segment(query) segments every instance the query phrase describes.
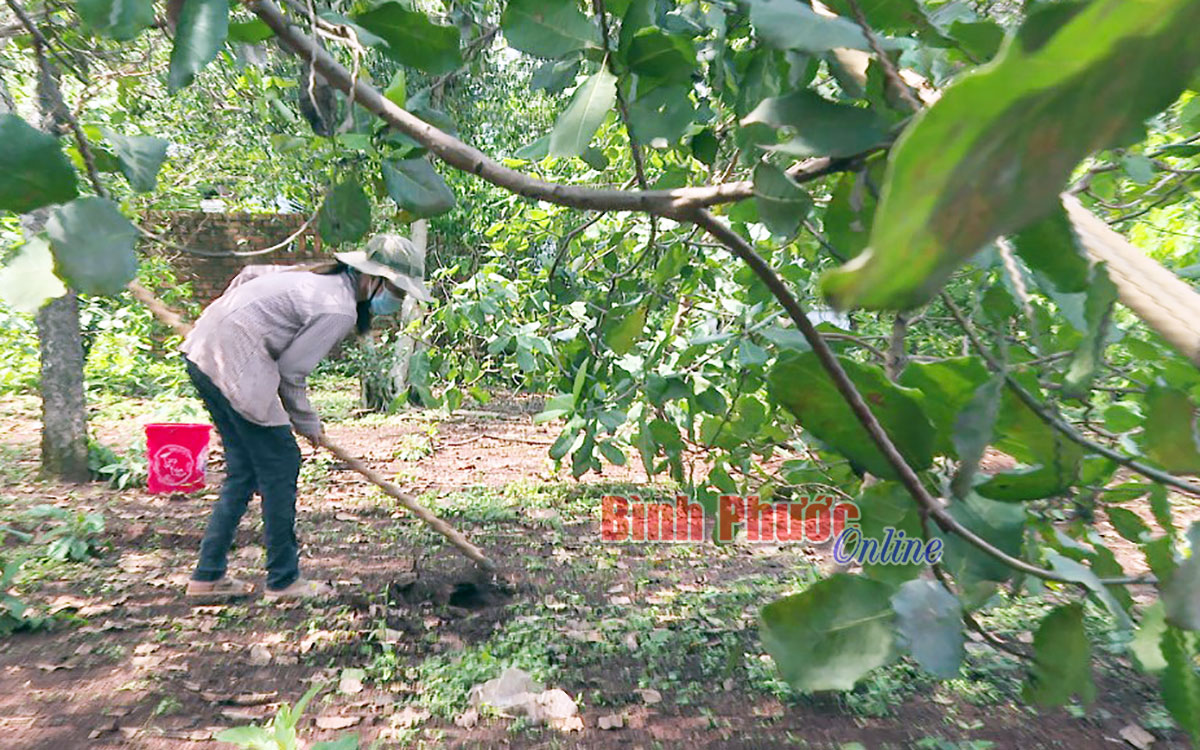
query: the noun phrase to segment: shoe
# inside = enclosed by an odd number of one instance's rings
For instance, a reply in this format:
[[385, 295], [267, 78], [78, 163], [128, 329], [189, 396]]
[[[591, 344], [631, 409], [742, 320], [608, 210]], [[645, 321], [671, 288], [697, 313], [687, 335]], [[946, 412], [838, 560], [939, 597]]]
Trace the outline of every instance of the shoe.
[[332, 595], [334, 591], [333, 587], [324, 583], [303, 578], [299, 578], [287, 587], [278, 590], [268, 589], [264, 592], [264, 599], [271, 601], [310, 598], [320, 598]]
[[204, 581], [189, 580], [185, 595], [189, 598], [235, 598], [248, 596], [254, 593], [255, 589], [254, 584], [225, 576], [215, 581], [208, 582]]

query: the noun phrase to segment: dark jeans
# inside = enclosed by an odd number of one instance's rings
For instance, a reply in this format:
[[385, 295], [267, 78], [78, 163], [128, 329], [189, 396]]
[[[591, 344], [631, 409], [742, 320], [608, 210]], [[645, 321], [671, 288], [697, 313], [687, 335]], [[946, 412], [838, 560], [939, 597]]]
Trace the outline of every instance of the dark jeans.
[[192, 576], [194, 581], [216, 581], [226, 574], [227, 556], [239, 523], [256, 489], [261, 497], [268, 573], [266, 583], [269, 589], [283, 589], [299, 578], [298, 547], [294, 526], [297, 484], [300, 462], [300, 450], [288, 426], [261, 426], [248, 421], [237, 412], [207, 375], [185, 358], [188, 374], [210, 415], [223, 443], [226, 465], [226, 476], [218, 501], [214, 506], [201, 546], [199, 562]]

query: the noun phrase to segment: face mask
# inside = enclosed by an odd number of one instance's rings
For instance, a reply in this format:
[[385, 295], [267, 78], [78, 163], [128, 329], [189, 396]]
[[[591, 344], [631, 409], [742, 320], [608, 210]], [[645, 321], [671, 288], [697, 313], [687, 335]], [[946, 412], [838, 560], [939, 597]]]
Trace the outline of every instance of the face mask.
[[385, 287], [381, 287], [370, 299], [370, 308], [373, 315], [382, 316], [393, 315], [401, 309], [402, 300]]

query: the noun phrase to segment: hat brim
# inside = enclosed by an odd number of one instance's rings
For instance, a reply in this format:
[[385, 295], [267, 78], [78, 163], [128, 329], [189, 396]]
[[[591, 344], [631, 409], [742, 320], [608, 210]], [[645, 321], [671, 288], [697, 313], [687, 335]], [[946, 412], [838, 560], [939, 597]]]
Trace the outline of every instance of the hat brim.
[[349, 251], [334, 254], [335, 258], [348, 266], [367, 274], [384, 278], [419, 300], [426, 302], [431, 301], [432, 297], [422, 279], [402, 273], [388, 266], [368, 258], [365, 251]]

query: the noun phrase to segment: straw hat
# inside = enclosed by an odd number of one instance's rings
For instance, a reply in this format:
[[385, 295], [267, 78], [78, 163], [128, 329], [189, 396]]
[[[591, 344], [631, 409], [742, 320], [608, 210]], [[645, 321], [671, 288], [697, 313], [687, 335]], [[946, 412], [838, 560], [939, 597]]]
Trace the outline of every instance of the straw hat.
[[425, 253], [410, 240], [397, 234], [387, 233], [376, 235], [369, 240], [364, 251], [352, 251], [337, 253], [333, 256], [343, 263], [364, 273], [384, 278], [419, 300], [429, 302], [432, 298], [424, 282]]

